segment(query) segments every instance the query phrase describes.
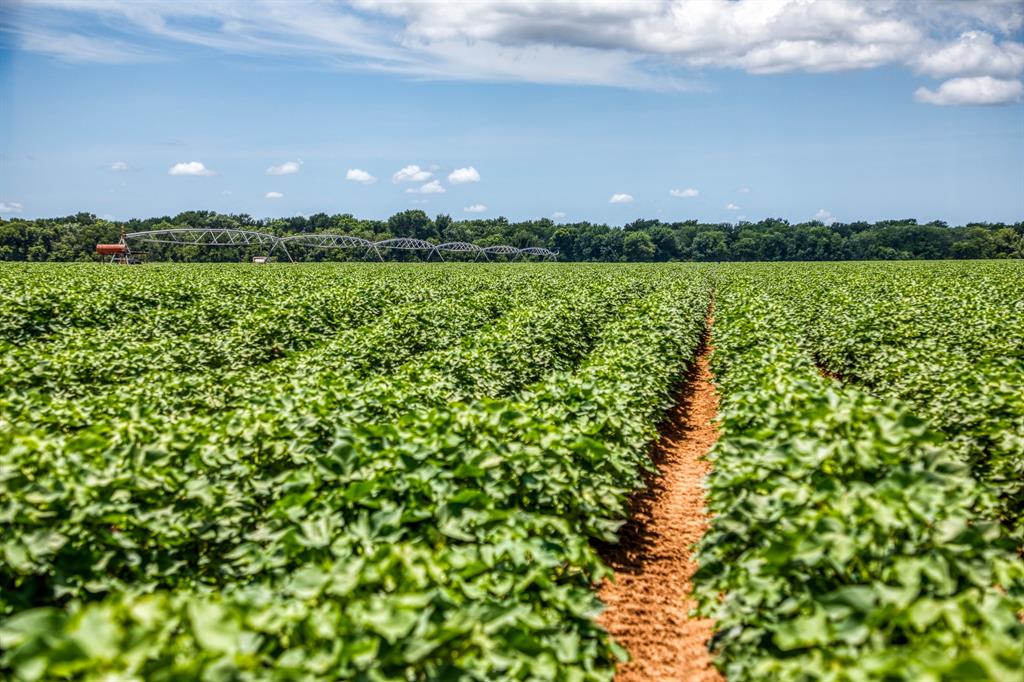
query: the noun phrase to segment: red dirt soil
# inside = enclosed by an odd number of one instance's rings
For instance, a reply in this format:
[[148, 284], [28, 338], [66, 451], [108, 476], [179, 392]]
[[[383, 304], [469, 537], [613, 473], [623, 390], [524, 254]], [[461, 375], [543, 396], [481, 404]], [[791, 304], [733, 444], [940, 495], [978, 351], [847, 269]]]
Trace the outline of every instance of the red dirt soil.
[[709, 367], [710, 347], [704, 347], [689, 375], [677, 403], [662, 426], [661, 437], [651, 456], [661, 475], [649, 476], [647, 489], [633, 497], [633, 518], [621, 529], [619, 543], [598, 548], [604, 560], [615, 572], [615, 580], [602, 583], [598, 594], [607, 607], [598, 620], [630, 654], [632, 660], [617, 667], [617, 682], [661, 680], [710, 682], [724, 679], [712, 665], [706, 645], [712, 633], [712, 621], [688, 617], [689, 610], [696, 604], [689, 598], [692, 576], [697, 567], [693, 559], [693, 547], [708, 526], [702, 480], [711, 467], [703, 458], [718, 437], [715, 419], [719, 403]]

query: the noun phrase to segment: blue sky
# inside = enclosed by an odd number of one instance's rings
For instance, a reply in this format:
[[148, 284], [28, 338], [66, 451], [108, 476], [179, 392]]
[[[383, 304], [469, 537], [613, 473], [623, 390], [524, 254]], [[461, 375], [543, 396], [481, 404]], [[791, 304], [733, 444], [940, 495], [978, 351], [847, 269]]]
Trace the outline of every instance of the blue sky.
[[84, 210], [119, 220], [204, 209], [264, 216], [344, 212], [379, 218], [409, 207], [450, 215], [628, 222], [638, 217], [724, 221], [780, 216], [794, 221], [900, 218], [1008, 221], [1024, 220], [1023, 5], [1013, 2], [972, 3], [767, 0], [610, 3], [244, 3], [77, 3], [49, 1], [10, 4], [0, 11], [0, 211], [6, 217], [55, 216]]

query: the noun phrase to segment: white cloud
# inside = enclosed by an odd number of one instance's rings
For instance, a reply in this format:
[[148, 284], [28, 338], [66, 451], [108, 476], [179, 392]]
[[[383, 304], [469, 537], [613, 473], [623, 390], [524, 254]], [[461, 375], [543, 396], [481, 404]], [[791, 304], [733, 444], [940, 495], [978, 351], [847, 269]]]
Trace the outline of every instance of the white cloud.
[[959, 105], [988, 105], [1007, 104], [1020, 101], [1024, 92], [1024, 85], [1020, 81], [996, 79], [988, 76], [967, 78], [956, 78], [945, 81], [934, 91], [924, 87], [918, 88], [913, 95], [918, 102], [942, 106]]
[[632, 195], [625, 193], [614, 193], [609, 200], [609, 203], [630, 203], [634, 201], [634, 197]]
[[10, 32], [17, 36], [21, 48], [33, 52], [44, 54], [65, 62], [78, 63], [123, 64], [153, 61], [154, 56], [148, 49], [126, 42], [113, 39], [109, 36], [93, 37], [67, 31], [63, 26], [47, 26], [39, 24], [26, 24], [14, 27]]
[[215, 175], [215, 172], [205, 166], [202, 162], [196, 161], [184, 162], [175, 164], [169, 169], [168, 174], [174, 176], [210, 176]]
[[481, 203], [477, 203], [466, 207], [465, 206], [463, 211], [471, 213], [481, 213], [487, 210], [487, 206]]
[[124, 172], [129, 170], [130, 168], [127, 162], [123, 161], [116, 161], [110, 164], [110, 170], [114, 172]]
[[671, 189], [669, 193], [671, 196], [679, 198], [691, 198], [699, 196], [699, 190], [694, 188], [687, 188], [685, 189]]
[[480, 182], [480, 175], [474, 167], [470, 166], [471, 167], [457, 169], [448, 175], [449, 182], [453, 184], [461, 184], [475, 182]]
[[434, 180], [422, 185], [418, 188], [410, 188], [405, 191], [408, 193], [432, 194], [437, 193], [444, 193], [446, 190], [439, 181]]
[[1024, 44], [1006, 41], [998, 45], [991, 34], [983, 31], [968, 31], [961, 34], [957, 41], [949, 44], [937, 43], [934, 48], [918, 56], [913, 63], [919, 71], [935, 77], [966, 76], [975, 76], [984, 75], [1007, 78], [1019, 75], [1024, 69]]
[[819, 209], [814, 215], [814, 219], [822, 222], [828, 225], [830, 225], [838, 220], [831, 212], [825, 209]]
[[0, 213], [4, 214], [19, 213], [23, 211], [23, 205], [19, 202], [9, 201], [11, 202], [0, 202]]
[[417, 165], [413, 164], [404, 167], [392, 175], [392, 183], [411, 182], [424, 182], [433, 176], [432, 172], [422, 169]]
[[[957, 27], [965, 24], [1006, 32], [1009, 27], [1021, 25], [1022, 9], [1013, 2], [988, 3], [984, 12], [965, 9], [962, 4], [926, 0], [890, 2], [859, 0], [671, 0], [644, 2], [602, 2], [514, 3], [492, 0], [469, 3], [423, 3], [416, 0], [365, 0], [359, 6], [391, 15], [404, 21], [407, 43], [439, 51], [444, 46], [469, 45], [486, 66], [497, 54], [492, 47], [541, 49], [555, 47], [581, 56], [588, 50], [605, 55], [620, 54], [633, 59], [617, 65], [622, 71], [646, 74], [671, 63], [694, 67], [738, 68], [754, 73], [774, 73], [798, 70], [817, 72], [879, 67], [888, 64], [912, 64]], [[561, 66], [569, 56], [547, 54], [541, 69]]]
[[741, 210], [739, 206], [733, 203], [728, 203], [724, 208], [727, 210], [735, 211], [737, 210]]
[[265, 198], [275, 200], [284, 198], [284, 194], [280, 192], [274, 191], [270, 191], [265, 194]]
[[566, 213], [561, 211], [555, 211], [555, 212], [551, 214], [551, 218], [555, 220], [563, 219], [566, 217]]
[[377, 183], [377, 178], [366, 171], [359, 169], [348, 169], [345, 178], [350, 181], [356, 182], [367, 185]]
[[[940, 78], [959, 76], [1013, 78], [1021, 73], [1022, 45], [1013, 39], [1024, 24], [1024, 3], [1014, 0], [963, 2], [948, 0], [649, 0], [633, 2], [586, 0], [542, 3], [499, 0], [447, 3], [412, 0], [356, 0], [352, 3], [289, 3], [287, 13], [274, 3], [254, 3], [235, 0], [201, 3], [154, 0], [144, 3], [96, 1], [38, 0], [20, 5], [7, 28], [23, 49], [68, 60], [114, 63], [149, 60], [172, 55], [179, 44], [236, 54], [281, 54], [372, 71], [441, 79], [571, 83], [642, 88], [694, 88], [689, 72], [709, 68], [739, 69], [756, 74], [796, 71], [822, 72], [900, 66]], [[119, 27], [118, 39], [91, 37], [81, 27], [97, 22]]]
[[295, 161], [288, 161], [279, 165], [268, 167], [265, 174], [276, 176], [294, 174], [299, 172], [303, 163], [302, 159], [298, 159]]
[[743, 187], [736, 189], [737, 193], [745, 194], [749, 194], [752, 190], [748, 187]]

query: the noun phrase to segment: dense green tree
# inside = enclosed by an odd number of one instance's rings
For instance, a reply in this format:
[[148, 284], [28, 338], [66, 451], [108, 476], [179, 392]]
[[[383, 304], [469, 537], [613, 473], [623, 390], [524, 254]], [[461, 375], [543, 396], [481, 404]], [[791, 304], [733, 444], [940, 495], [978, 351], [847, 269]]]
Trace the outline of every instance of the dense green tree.
[[450, 215], [448, 214], [438, 214], [435, 218], [434, 222], [436, 233], [446, 241], [458, 241], [448, 238], [449, 233], [454, 223]]
[[1001, 228], [992, 231], [989, 233], [993, 243], [994, 257], [1001, 258], [1024, 258], [1024, 234], [1021, 234], [1010, 228]]
[[679, 245], [676, 235], [668, 226], [658, 225], [650, 228], [647, 232], [650, 236], [655, 248], [655, 255], [654, 259], [658, 261], [668, 261], [677, 260], [680, 255]]
[[728, 259], [728, 251], [725, 236], [722, 232], [714, 231], [705, 231], [695, 236], [691, 246], [691, 250], [694, 260], [703, 261], [723, 261]]
[[623, 256], [626, 261], [635, 262], [649, 261], [653, 260], [656, 253], [656, 247], [651, 237], [648, 233], [640, 231], [626, 233], [623, 240]]
[[388, 221], [388, 228], [394, 235], [427, 240], [437, 236], [435, 227], [425, 212], [418, 209], [402, 211], [390, 217]]
[[[371, 241], [403, 236], [436, 241], [465, 241], [483, 245], [543, 246], [558, 250], [562, 261], [682, 260], [712, 261], [976, 258], [1024, 258], [1024, 221], [1011, 224], [976, 222], [953, 228], [938, 220], [922, 225], [913, 219], [825, 224], [815, 221], [795, 225], [777, 217], [753, 222], [708, 224], [692, 220], [667, 223], [656, 220], [636, 220], [621, 228], [586, 222], [558, 225], [548, 219], [512, 222], [506, 218], [457, 220], [441, 213], [433, 221], [421, 210], [400, 211], [386, 221], [357, 218], [350, 214], [299, 216], [258, 220], [247, 214], [220, 214], [210, 211], [188, 211], [177, 215], [132, 219], [119, 225], [87, 213], [47, 219], [0, 219], [0, 260], [99, 260], [94, 251], [95, 243], [116, 241], [121, 230], [138, 231], [186, 226], [254, 229], [284, 235], [314, 231], [354, 235]], [[254, 249], [187, 247], [149, 243], [138, 248], [149, 252], [152, 260], [181, 259], [204, 261], [247, 259], [256, 253]], [[294, 247], [292, 255], [296, 260], [343, 260], [358, 255], [354, 252]], [[395, 259], [415, 260], [423, 256], [415, 252], [394, 252]]]

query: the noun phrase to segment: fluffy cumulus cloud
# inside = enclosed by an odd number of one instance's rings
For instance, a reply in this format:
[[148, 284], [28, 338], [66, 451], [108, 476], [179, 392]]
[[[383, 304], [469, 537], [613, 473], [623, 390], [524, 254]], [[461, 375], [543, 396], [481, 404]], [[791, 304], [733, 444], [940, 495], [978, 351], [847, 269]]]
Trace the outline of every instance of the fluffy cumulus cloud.
[[630, 203], [634, 201], [634, 197], [627, 193], [615, 193], [610, 197], [609, 202], [613, 204], [624, 203]]
[[1021, 101], [1024, 90], [1024, 84], [1017, 80], [998, 79], [987, 76], [955, 78], [945, 81], [935, 90], [923, 87], [917, 89], [914, 96], [918, 102], [942, 106], [961, 105], [990, 105], [1007, 104]]
[[6, 202], [0, 201], [0, 214], [6, 214], [19, 213], [23, 211], [23, 206], [20, 202], [8, 201]]
[[266, 199], [276, 200], [284, 198], [284, 194], [280, 192], [274, 191], [269, 191], [264, 195]]
[[[65, 60], [116, 63], [158, 59], [176, 43], [241, 54], [277, 54], [409, 76], [461, 80], [483, 79], [650, 88], [699, 88], [709, 69], [735, 69], [758, 75], [796, 71], [829, 72], [897, 66], [937, 80], [986, 77], [1019, 82], [1024, 68], [1024, 47], [1017, 36], [1024, 23], [1024, 4], [1017, 0], [622, 0], [579, 0], [560, 2], [516, 2], [504, 0], [441, 3], [416, 0], [355, 0], [351, 3], [291, 3], [286, 13], [273, 4], [226, 0], [210, 4], [159, 0], [143, 3], [115, 3], [98, 0], [36, 0], [19, 7], [10, 30], [21, 48]], [[84, 14], [121, 28], [116, 40], [97, 40], [82, 29]]]
[[392, 175], [392, 183], [413, 182], [424, 182], [433, 176], [433, 172], [422, 169], [417, 165], [413, 164], [404, 167]]
[[[653, 71], [664, 73], [675, 65], [690, 69], [729, 68], [761, 75], [794, 71], [828, 72], [901, 65], [938, 77], [961, 74], [966, 68], [972, 75], [1019, 76], [1022, 44], [995, 35], [1007, 36], [1024, 24], [1024, 6], [1015, 1], [951, 2], [944, 0], [908, 0], [879, 2], [872, 0], [670, 0], [626, 3], [616, 2], [513, 3], [496, 0], [467, 3], [424, 3], [413, 0], [362, 1], [362, 8], [383, 12], [404, 21], [407, 42], [453, 56], [454, 46], [472, 44], [483, 57], [483, 46], [499, 46], [505, 50], [555, 47], [580, 56], [591, 50], [624, 58], [617, 66], [620, 74], [640, 75], [635, 84], [648, 85]], [[549, 55], [548, 64], [569, 60], [567, 55]], [[611, 79], [614, 69], [606, 65]]]
[[699, 196], [699, 190], [695, 188], [686, 188], [684, 189], [671, 189], [669, 193], [671, 196], [679, 198], [693, 198]]
[[752, 190], [748, 187], [743, 187], [736, 189], [737, 193], [744, 194], [749, 194]]
[[480, 176], [478, 172], [473, 166], [463, 168], [458, 168], [448, 175], [448, 179], [450, 183], [455, 184], [473, 183], [480, 182]]
[[114, 172], [124, 172], [129, 170], [130, 168], [128, 163], [124, 161], [116, 161], [110, 164], [110, 170]]
[[470, 213], [481, 213], [487, 211], [487, 206], [481, 203], [476, 203], [469, 206], [464, 207], [464, 211]]
[[558, 220], [566, 218], [567, 213], [560, 211], [556, 211], [550, 215], [553, 220]]
[[728, 203], [724, 208], [731, 211], [736, 211], [740, 210], [740, 206], [739, 206], [734, 203]]
[[998, 44], [993, 35], [983, 31], [968, 31], [961, 34], [958, 39], [950, 43], [936, 43], [933, 48], [926, 51], [916, 57], [913, 63], [917, 70], [931, 76], [943, 78], [954, 76], [971, 76], [986, 75], [1005, 78], [1018, 76], [1024, 69], [1024, 44], [1007, 41]]
[[377, 183], [377, 178], [368, 172], [360, 169], [348, 169], [345, 178], [347, 180], [367, 185]]
[[266, 170], [266, 174], [276, 176], [294, 174], [299, 172], [303, 163], [302, 159], [298, 159], [294, 161], [287, 161], [279, 165], [270, 166]]
[[433, 180], [424, 184], [417, 188], [410, 188], [405, 191], [408, 193], [431, 194], [444, 193], [446, 190], [444, 186], [437, 180]]
[[185, 162], [175, 164], [168, 170], [168, 174], [174, 176], [210, 176], [215, 175], [214, 171], [206, 167], [203, 162], [195, 161]]
[[817, 211], [814, 215], [814, 219], [822, 222], [826, 224], [830, 225], [838, 220], [831, 212], [827, 210], [822, 208]]

